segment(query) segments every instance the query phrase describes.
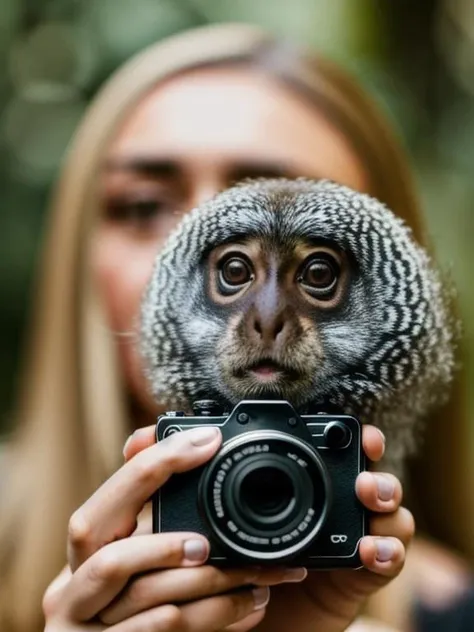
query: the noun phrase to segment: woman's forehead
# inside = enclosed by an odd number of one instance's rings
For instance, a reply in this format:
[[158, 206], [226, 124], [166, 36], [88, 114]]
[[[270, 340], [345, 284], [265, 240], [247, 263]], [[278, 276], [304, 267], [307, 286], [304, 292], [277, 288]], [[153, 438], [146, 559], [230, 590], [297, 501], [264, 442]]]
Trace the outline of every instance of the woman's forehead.
[[349, 140], [314, 107], [280, 83], [257, 70], [242, 68], [199, 69], [179, 75], [158, 85], [142, 99], [132, 111], [116, 135], [108, 153], [108, 159], [113, 161], [165, 159], [172, 161], [192, 161], [217, 162], [234, 161], [273, 162], [288, 166], [297, 175], [316, 175], [337, 180], [341, 178], [356, 188], [363, 188], [367, 185], [364, 169]]

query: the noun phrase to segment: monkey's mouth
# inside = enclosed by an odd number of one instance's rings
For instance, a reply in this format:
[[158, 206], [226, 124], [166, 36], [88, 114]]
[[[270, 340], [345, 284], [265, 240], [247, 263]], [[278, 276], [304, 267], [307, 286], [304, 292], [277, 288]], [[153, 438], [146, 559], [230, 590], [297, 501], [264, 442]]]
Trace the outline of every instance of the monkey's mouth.
[[285, 364], [279, 363], [272, 359], [262, 359], [245, 367], [235, 370], [234, 374], [236, 378], [240, 379], [251, 376], [259, 382], [271, 382], [276, 380], [287, 379], [295, 380], [302, 376], [296, 369]]

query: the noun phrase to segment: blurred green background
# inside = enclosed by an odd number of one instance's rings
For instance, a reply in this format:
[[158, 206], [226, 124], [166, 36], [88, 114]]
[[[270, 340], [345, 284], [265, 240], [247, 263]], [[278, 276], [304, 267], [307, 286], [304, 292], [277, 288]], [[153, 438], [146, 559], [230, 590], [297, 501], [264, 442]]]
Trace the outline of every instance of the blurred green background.
[[203, 0], [0, 0], [0, 141], [1, 238], [0, 291], [0, 432], [8, 431], [12, 423], [12, 404], [20, 363], [23, 337], [31, 300], [49, 191], [67, 143], [90, 98], [112, 70], [146, 44], [191, 26], [222, 21], [243, 21], [259, 24], [280, 35], [327, 54], [353, 70], [369, 90], [375, 95], [395, 124], [412, 158], [433, 237], [442, 263], [450, 271], [458, 287], [470, 354], [474, 358], [474, 302], [471, 291], [474, 185], [474, 2], [468, 0]]

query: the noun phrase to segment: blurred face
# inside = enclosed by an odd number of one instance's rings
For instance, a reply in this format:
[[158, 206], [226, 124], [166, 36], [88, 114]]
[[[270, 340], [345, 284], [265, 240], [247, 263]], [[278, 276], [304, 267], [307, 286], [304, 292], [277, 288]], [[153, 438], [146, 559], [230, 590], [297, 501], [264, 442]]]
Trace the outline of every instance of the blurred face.
[[157, 410], [149, 395], [141, 372], [139, 354], [132, 337], [121, 335], [136, 332], [141, 298], [152, 269], [154, 258], [170, 232], [184, 214], [223, 189], [244, 178], [285, 176], [294, 177], [328, 178], [362, 191], [369, 190], [368, 178], [354, 151], [340, 132], [312, 107], [272, 80], [252, 70], [234, 69], [211, 69], [191, 72], [162, 83], [143, 99], [128, 118], [110, 147], [101, 180], [102, 214], [94, 248], [93, 269], [105, 301], [110, 326], [116, 334], [123, 374], [133, 399], [146, 416], [156, 414]]

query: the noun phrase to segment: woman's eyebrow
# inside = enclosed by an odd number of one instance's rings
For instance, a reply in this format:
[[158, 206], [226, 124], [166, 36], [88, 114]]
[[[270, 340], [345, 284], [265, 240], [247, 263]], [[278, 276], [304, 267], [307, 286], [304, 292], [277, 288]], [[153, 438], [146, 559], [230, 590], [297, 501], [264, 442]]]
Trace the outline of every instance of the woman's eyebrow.
[[[255, 159], [234, 161], [230, 160], [226, 170], [230, 181], [237, 181], [249, 178], [270, 178], [281, 177], [292, 178], [309, 176], [308, 172], [293, 164], [282, 161], [259, 159]], [[169, 178], [178, 177], [183, 174], [184, 168], [179, 159], [141, 156], [111, 158], [106, 161], [104, 165], [106, 172], [124, 171], [154, 177], [165, 177]]]
[[178, 162], [167, 158], [132, 157], [128, 158], [112, 158], [107, 160], [104, 165], [106, 171], [130, 171], [142, 175], [146, 175], [156, 177], [172, 177], [180, 174], [182, 169]]

